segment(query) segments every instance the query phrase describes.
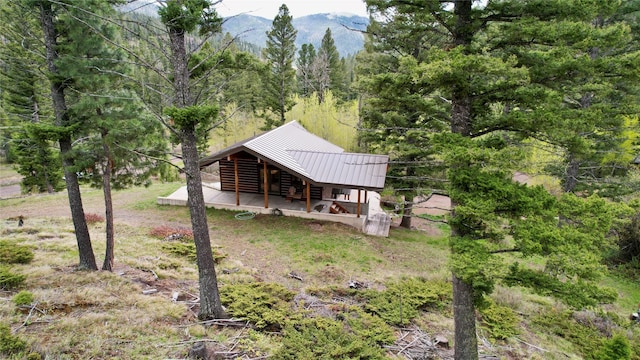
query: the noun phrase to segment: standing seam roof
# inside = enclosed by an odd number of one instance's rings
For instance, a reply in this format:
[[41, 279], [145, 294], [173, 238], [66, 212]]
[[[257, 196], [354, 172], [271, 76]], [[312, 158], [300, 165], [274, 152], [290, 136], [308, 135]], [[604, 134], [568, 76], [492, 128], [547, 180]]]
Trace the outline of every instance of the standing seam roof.
[[329, 142], [309, 132], [296, 121], [293, 121], [253, 139], [245, 143], [244, 146], [253, 151], [262, 155], [266, 158], [307, 177], [312, 178], [305, 168], [301, 166], [288, 152], [290, 150], [299, 150], [338, 153], [345, 151], [340, 147]]
[[300, 175], [314, 182], [372, 189], [380, 189], [384, 188], [387, 167], [389, 159], [387, 155], [345, 153], [343, 149], [309, 132], [295, 120], [277, 128], [255, 137], [233, 145], [200, 161], [201, 166], [206, 166], [228, 155], [241, 151], [245, 149], [270, 162], [275, 163]]
[[299, 165], [306, 169], [312, 179], [317, 182], [321, 183], [342, 185], [376, 189], [380, 189], [384, 188], [386, 173], [388, 162], [388, 156], [384, 155], [345, 153], [326, 153], [295, 150], [289, 152]]

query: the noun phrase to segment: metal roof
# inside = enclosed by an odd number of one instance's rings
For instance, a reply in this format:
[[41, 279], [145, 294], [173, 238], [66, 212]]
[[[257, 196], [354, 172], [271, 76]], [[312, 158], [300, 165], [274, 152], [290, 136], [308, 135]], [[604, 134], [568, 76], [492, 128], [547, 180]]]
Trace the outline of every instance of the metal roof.
[[384, 188], [387, 166], [389, 161], [388, 156], [384, 155], [365, 154], [355, 153], [327, 153], [293, 150], [289, 152], [296, 162], [310, 174], [311, 179], [317, 182], [326, 184], [343, 185], [363, 188], [380, 189]]
[[385, 177], [388, 161], [388, 155], [382, 155], [345, 153], [343, 149], [309, 132], [295, 120], [265, 133], [238, 143], [209, 156], [200, 161], [200, 168], [205, 167], [228, 156], [241, 151], [245, 151], [285, 169], [301, 177], [314, 183], [348, 186], [356, 188], [379, 190], [384, 187]]

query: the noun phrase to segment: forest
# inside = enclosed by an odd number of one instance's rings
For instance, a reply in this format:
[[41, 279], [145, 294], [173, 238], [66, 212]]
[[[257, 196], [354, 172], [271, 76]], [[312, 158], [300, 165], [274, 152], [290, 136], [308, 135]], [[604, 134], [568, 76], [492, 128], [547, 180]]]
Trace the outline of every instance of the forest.
[[[216, 12], [217, 0], [158, 0], [158, 16], [147, 16], [126, 0], [7, 0], [0, 4], [0, 155], [20, 176], [23, 195], [66, 193], [76, 243], [77, 271], [114, 271], [118, 224], [114, 221], [114, 193], [178, 180], [187, 182], [189, 230], [197, 273], [198, 322], [246, 318], [254, 328], [282, 333], [281, 346], [265, 356], [280, 359], [313, 358], [386, 358], [385, 348], [394, 336], [390, 326], [406, 325], [402, 309], [421, 311], [436, 303], [446, 303], [453, 319], [452, 357], [458, 360], [486, 358], [479, 350], [479, 318], [506, 321], [507, 309], [496, 310], [495, 293], [512, 286], [555, 300], [572, 314], [585, 310], [616, 325], [585, 346], [581, 359], [640, 359], [640, 330], [625, 315], [605, 312], [621, 294], [602, 282], [609, 275], [640, 284], [640, 0], [365, 0], [370, 17], [362, 52], [342, 58], [328, 28], [317, 48], [307, 43], [296, 49], [296, 31], [286, 4], [282, 4], [262, 48], [241, 41], [239, 34], [221, 33], [224, 20]], [[367, 305], [330, 318], [299, 314], [288, 319], [244, 303], [257, 292], [274, 300], [273, 309], [294, 298], [286, 289], [250, 283], [227, 293], [219, 287], [217, 255], [211, 239], [211, 223], [216, 221], [204, 204], [199, 160], [206, 155], [295, 119], [309, 131], [349, 151], [390, 155], [384, 199], [400, 216], [400, 227], [412, 230], [418, 200], [441, 194], [451, 199], [452, 210], [447, 216], [425, 219], [446, 226], [447, 279], [433, 284], [405, 278], [388, 285], [385, 293], [352, 295]], [[82, 192], [99, 188], [104, 206], [104, 262], [99, 268]], [[10, 292], [16, 276], [6, 264], [21, 244], [0, 240], [0, 286]], [[10, 347], [19, 341], [5, 324], [0, 324], [0, 354], [19, 357], [39, 353]], [[497, 341], [516, 335], [508, 329], [491, 328]], [[314, 338], [327, 341], [316, 350], [299, 346]], [[400, 307], [400, 321], [388, 317]], [[587, 342], [585, 332], [573, 336]]]

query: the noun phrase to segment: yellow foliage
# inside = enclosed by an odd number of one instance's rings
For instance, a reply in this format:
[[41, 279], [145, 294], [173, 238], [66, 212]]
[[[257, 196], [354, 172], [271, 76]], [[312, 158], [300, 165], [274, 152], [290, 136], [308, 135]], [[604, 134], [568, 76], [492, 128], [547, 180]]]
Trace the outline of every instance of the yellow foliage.
[[640, 139], [640, 129], [638, 116], [633, 117], [629, 116], [624, 116], [624, 128], [620, 135], [622, 141], [618, 147], [617, 151], [613, 151], [606, 154], [603, 160], [603, 164], [620, 164], [625, 166], [631, 162], [638, 154], [638, 142]]
[[338, 104], [336, 99], [329, 90], [325, 94], [323, 103], [319, 103], [316, 96], [312, 96], [308, 98], [301, 98], [296, 96], [295, 100], [296, 104], [287, 114], [287, 118], [293, 120], [297, 120], [310, 132], [332, 143], [341, 147], [347, 151], [355, 152], [357, 148], [358, 105], [356, 100], [342, 104]]
[[[315, 95], [308, 98], [294, 97], [295, 105], [286, 115], [287, 121], [297, 120], [310, 132], [348, 151], [356, 152], [357, 145], [358, 104], [356, 100], [339, 105], [336, 98], [327, 90], [323, 103], [319, 103]], [[264, 125], [263, 119], [239, 108], [234, 102], [221, 109], [220, 119], [226, 119], [223, 123], [213, 130], [210, 137], [210, 151], [215, 152], [241, 141], [263, 133], [260, 128]]]
[[527, 153], [526, 161], [523, 168], [520, 169], [521, 172], [528, 174], [532, 176], [546, 173], [546, 167], [551, 164], [562, 162], [564, 150], [557, 146], [534, 139], [524, 140], [529, 149]]
[[221, 111], [220, 119], [226, 119], [221, 125], [212, 130], [209, 150], [215, 152], [223, 149], [238, 142], [242, 141], [259, 134], [263, 132], [260, 128], [264, 125], [264, 120], [248, 112], [244, 111], [238, 108], [237, 104], [232, 103], [226, 105]]

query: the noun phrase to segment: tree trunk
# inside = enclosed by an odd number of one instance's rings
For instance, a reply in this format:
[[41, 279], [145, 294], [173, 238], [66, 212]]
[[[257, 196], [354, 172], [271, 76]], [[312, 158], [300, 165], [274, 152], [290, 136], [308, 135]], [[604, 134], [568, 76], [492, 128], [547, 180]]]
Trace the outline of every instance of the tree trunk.
[[454, 327], [455, 331], [454, 356], [455, 360], [473, 360], [478, 359], [477, 340], [475, 318], [475, 308], [473, 302], [473, 289], [471, 285], [466, 283], [460, 279], [454, 274], [452, 278], [453, 286]]
[[[59, 136], [59, 143], [72, 218], [74, 225], [79, 253], [79, 269], [97, 270], [96, 262], [84, 213], [80, 190], [76, 173], [72, 169], [73, 161], [70, 157], [72, 145], [71, 137], [66, 132]], [[58, 71], [55, 62], [58, 56], [56, 46], [57, 35], [54, 23], [54, 15], [50, 2], [40, 2], [41, 21], [44, 37], [47, 67], [50, 73], [56, 75]], [[51, 76], [51, 95], [57, 127], [67, 127], [69, 123], [64, 92], [65, 85], [54, 76]]]
[[69, 137], [65, 135], [64, 139], [60, 139], [59, 143], [63, 161], [63, 166], [71, 213], [76, 235], [77, 244], [79, 252], [79, 269], [88, 270], [98, 270], [85, 217], [77, 175], [74, 171], [70, 170], [73, 164], [68, 155], [71, 150], [71, 141]]
[[183, 31], [171, 30], [169, 31], [172, 59], [172, 63], [174, 78], [175, 99], [174, 104], [179, 108], [191, 105], [191, 100], [189, 84], [189, 74], [185, 43], [185, 35]]
[[107, 130], [103, 130], [102, 134], [103, 144], [103, 149], [105, 156], [106, 163], [103, 172], [103, 189], [105, 204], [106, 237], [106, 248], [104, 262], [101, 270], [112, 271], [114, 259], [114, 231], [113, 208], [111, 189], [111, 180], [113, 165], [113, 161], [111, 157], [110, 148], [105, 138], [107, 134]]
[[[200, 171], [195, 124], [181, 124], [180, 134], [183, 160], [187, 184], [188, 202], [196, 251], [196, 258], [199, 274], [200, 309], [198, 316], [201, 320], [226, 317], [220, 301], [217, 279], [213, 257], [208, 226]], [[184, 31], [169, 29], [172, 55], [172, 64], [174, 72], [174, 85], [176, 96], [175, 105], [179, 108], [193, 105], [190, 94], [189, 73], [185, 44]]]
[[[453, 283], [453, 302], [455, 335], [454, 350], [454, 359], [459, 360], [478, 360], [478, 353], [475, 318], [475, 306], [473, 302], [473, 285], [463, 281], [454, 273], [452, 277]], [[456, 133], [466, 137], [471, 136], [472, 124], [472, 116], [471, 95], [459, 86], [454, 86], [452, 93], [451, 128], [452, 133]], [[457, 20], [453, 36], [455, 45], [465, 47], [470, 45], [473, 37], [473, 23], [471, 18], [472, 0], [461, 0], [454, 3], [454, 10]], [[462, 234], [461, 229], [451, 225], [451, 242], [455, 242]], [[456, 203], [452, 199], [452, 209], [451, 216], [456, 217], [455, 210]], [[454, 252], [451, 256], [457, 256]]]
[[577, 184], [577, 179], [579, 174], [580, 162], [572, 156], [571, 156], [565, 172], [563, 184], [563, 192], [568, 193], [573, 192]]
[[217, 280], [207, 221], [205, 205], [198, 159], [197, 144], [194, 128], [182, 130], [182, 151], [187, 183], [188, 201], [196, 250], [197, 264], [199, 273], [200, 307], [198, 318], [202, 320], [227, 317], [220, 302]]
[[287, 80], [285, 75], [284, 72], [281, 76], [280, 83], [279, 109], [279, 115], [280, 119], [278, 124], [277, 125], [277, 126], [281, 126], [285, 123], [285, 119], [287, 94], [286, 87], [287, 85], [286, 80]]
[[411, 198], [407, 199], [407, 196], [404, 197], [403, 206], [403, 216], [401, 221], [400, 226], [401, 227], [409, 229], [411, 228], [412, 213], [413, 203], [413, 198]]

